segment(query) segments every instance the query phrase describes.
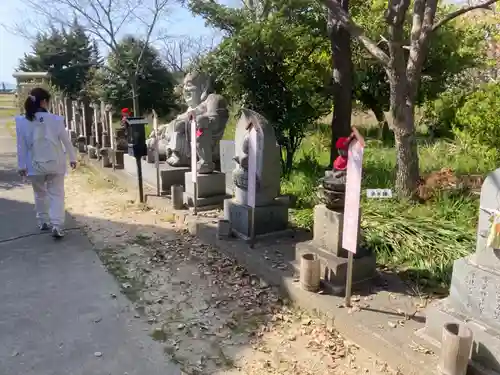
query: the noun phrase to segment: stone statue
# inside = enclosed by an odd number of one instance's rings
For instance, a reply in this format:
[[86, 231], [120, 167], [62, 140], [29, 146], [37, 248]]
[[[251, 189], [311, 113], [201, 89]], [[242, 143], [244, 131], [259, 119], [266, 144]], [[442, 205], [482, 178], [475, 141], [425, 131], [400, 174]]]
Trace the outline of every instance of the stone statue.
[[342, 137], [337, 140], [336, 145], [339, 155], [335, 160], [333, 164], [333, 170], [325, 172], [325, 176], [320, 181], [320, 185], [318, 189], [318, 195], [321, 202], [325, 204], [328, 209], [333, 210], [343, 210], [345, 201], [345, 196], [348, 148], [353, 137], [352, 135], [348, 137]]
[[[195, 116], [198, 130], [196, 139], [198, 163], [198, 173], [204, 174], [214, 172], [215, 164], [219, 159], [219, 143], [223, 135], [229, 116], [228, 106], [225, 99], [212, 91], [209, 78], [201, 72], [193, 72], [185, 75], [183, 86], [183, 95], [188, 107], [187, 111], [180, 115], [168, 124], [160, 126], [158, 130], [158, 144], [160, 155], [165, 156], [168, 164], [174, 167], [190, 166], [190, 125], [189, 120], [191, 115]], [[154, 147], [154, 132], [152, 132], [147, 141], [147, 145], [150, 150]]]
[[233, 177], [235, 188], [235, 200], [240, 203], [247, 204], [248, 175], [249, 139], [250, 131], [252, 127], [257, 127], [259, 150], [257, 150], [257, 158], [260, 162], [261, 168], [257, 167], [256, 190], [256, 206], [260, 206], [272, 203], [280, 192], [280, 176], [281, 172], [280, 155], [279, 147], [272, 127], [263, 116], [249, 109], [242, 109], [242, 114], [236, 126], [235, 143], [235, 161], [237, 165], [233, 172]]

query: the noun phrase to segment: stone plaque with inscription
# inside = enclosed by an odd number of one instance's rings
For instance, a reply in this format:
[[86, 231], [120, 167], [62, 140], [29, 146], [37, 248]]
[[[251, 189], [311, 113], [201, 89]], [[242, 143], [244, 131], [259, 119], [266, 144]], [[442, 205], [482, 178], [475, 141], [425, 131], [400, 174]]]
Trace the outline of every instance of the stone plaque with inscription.
[[[252, 235], [252, 206], [255, 206], [254, 213], [255, 236], [285, 231], [288, 227], [288, 200], [280, 198], [280, 174], [281, 170], [279, 149], [273, 127], [261, 114], [242, 107], [240, 118], [236, 126], [233, 154], [231, 157], [234, 162], [234, 168], [231, 172], [232, 176], [232, 184], [231, 188], [234, 192], [234, 198], [224, 200], [224, 219], [231, 221], [232, 232], [239, 237], [246, 239]], [[253, 129], [260, 134], [255, 159], [261, 161], [256, 164], [263, 165], [262, 169], [257, 167], [254, 174], [249, 167], [249, 156], [251, 152], [250, 136]], [[249, 173], [253, 173], [255, 180], [255, 194], [250, 197], [249, 190]], [[229, 164], [230, 149], [228, 150], [226, 160]]]
[[445, 323], [452, 323], [465, 324], [472, 330], [475, 344], [471, 359], [485, 369], [500, 372], [500, 251], [487, 246], [487, 236], [491, 226], [490, 219], [491, 215], [500, 210], [500, 168], [488, 175], [482, 186], [481, 192], [476, 247], [475, 253], [466, 257], [457, 259], [454, 263], [449, 297], [434, 303], [426, 310], [426, 326], [421, 334], [425, 337], [429, 337], [437, 342], [441, 341], [442, 329]]

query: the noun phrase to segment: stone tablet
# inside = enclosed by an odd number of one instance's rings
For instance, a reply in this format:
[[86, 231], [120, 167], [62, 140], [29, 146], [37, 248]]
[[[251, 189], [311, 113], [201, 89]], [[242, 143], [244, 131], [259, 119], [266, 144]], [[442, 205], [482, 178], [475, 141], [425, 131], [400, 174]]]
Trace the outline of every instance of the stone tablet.
[[492, 269], [500, 270], [500, 250], [496, 249], [488, 248], [486, 244], [490, 226], [490, 220], [491, 216], [494, 211], [500, 211], [500, 168], [488, 175], [483, 184], [481, 190], [479, 216], [476, 245], [475, 260], [479, 265]]
[[235, 153], [235, 142], [228, 140], [222, 140], [220, 143], [220, 166], [221, 172], [225, 174], [226, 194], [231, 196], [234, 194], [233, 171], [236, 167], [236, 162], [234, 161]]
[[262, 159], [263, 168], [259, 172], [257, 179], [257, 184], [255, 204], [259, 206], [271, 204], [279, 194], [280, 189], [281, 164], [279, 147], [272, 127], [265, 118], [256, 112], [243, 108], [241, 116], [236, 126], [235, 143], [235, 160], [237, 165], [233, 172], [233, 180], [235, 187], [235, 200], [239, 203], [247, 205], [248, 203], [247, 193], [248, 185], [248, 158], [250, 127], [254, 126], [259, 128], [259, 133], [262, 134], [261, 145], [261, 153], [258, 157]]

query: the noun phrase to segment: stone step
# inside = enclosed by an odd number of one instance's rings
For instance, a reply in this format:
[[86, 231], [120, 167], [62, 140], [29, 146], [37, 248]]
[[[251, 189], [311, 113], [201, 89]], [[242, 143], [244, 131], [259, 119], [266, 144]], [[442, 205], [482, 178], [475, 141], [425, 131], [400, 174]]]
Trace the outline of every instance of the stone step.
[[[300, 269], [300, 260], [302, 255], [308, 253], [313, 253], [319, 258], [321, 266], [321, 277], [325, 287], [335, 294], [343, 292], [345, 288], [348, 260], [347, 258], [337, 256], [319, 247], [312, 241], [298, 243], [295, 248], [296, 254], [296, 263]], [[357, 283], [371, 279], [375, 276], [376, 266], [376, 260], [375, 255], [371, 254], [359, 258], [355, 258], [353, 264], [353, 283]]]

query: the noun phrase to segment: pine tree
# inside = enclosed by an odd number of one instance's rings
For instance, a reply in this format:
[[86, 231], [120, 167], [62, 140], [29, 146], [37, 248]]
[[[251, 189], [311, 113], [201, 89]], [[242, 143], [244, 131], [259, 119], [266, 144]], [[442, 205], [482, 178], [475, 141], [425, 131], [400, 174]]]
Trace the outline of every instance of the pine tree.
[[24, 58], [20, 60], [19, 70], [24, 71], [47, 71], [51, 73], [52, 77], [52, 83], [57, 87], [72, 97], [76, 97], [80, 91], [91, 77], [91, 71], [94, 64], [98, 64], [98, 57], [95, 43], [85, 34], [84, 30], [75, 19], [70, 28], [59, 30], [53, 27], [47, 32], [38, 34], [33, 44], [31, 53], [25, 54]]

